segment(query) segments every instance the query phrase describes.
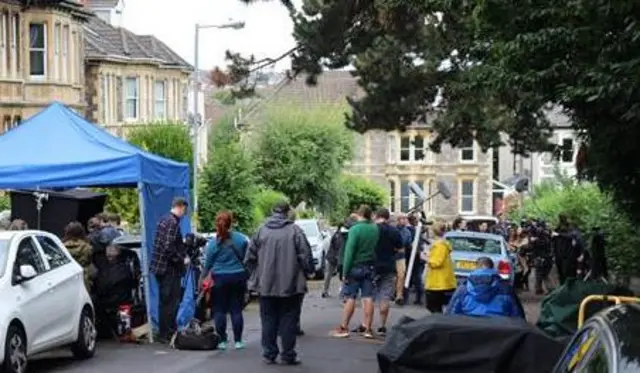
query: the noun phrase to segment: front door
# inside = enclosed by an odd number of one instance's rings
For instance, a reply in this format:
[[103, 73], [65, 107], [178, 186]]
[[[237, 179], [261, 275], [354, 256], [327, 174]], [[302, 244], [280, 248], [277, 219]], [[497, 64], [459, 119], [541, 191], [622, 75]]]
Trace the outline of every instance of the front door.
[[[36, 352], [46, 344], [48, 339], [51, 338], [52, 321], [49, 317], [51, 313], [48, 305], [55, 300], [49, 293], [49, 287], [44, 277], [47, 271], [44, 261], [32, 237], [25, 237], [18, 243], [18, 247], [12, 270], [13, 277], [11, 291], [11, 295], [16, 301], [18, 314], [26, 329], [29, 353]], [[19, 277], [21, 265], [31, 265], [37, 273], [37, 276], [27, 281], [18, 284], [15, 280]]]

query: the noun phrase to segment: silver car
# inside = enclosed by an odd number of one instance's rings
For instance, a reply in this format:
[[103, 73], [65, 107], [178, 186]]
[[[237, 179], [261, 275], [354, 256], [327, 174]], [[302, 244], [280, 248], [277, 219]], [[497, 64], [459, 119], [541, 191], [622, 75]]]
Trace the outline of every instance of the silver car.
[[321, 229], [319, 221], [316, 219], [297, 219], [295, 222], [304, 232], [311, 246], [315, 271], [315, 278], [320, 279], [324, 278], [325, 262], [325, 257], [329, 242], [330, 239], [329, 234]]

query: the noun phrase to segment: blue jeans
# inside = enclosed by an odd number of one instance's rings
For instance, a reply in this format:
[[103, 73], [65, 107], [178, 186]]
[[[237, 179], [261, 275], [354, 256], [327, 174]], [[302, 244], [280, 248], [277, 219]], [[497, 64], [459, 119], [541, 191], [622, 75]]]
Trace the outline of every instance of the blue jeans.
[[220, 337], [222, 342], [228, 342], [227, 331], [227, 315], [231, 315], [231, 320], [234, 337], [234, 341], [239, 342], [242, 340], [242, 336], [244, 324], [243, 315], [242, 313], [246, 288], [246, 281], [234, 281], [232, 282], [226, 282], [218, 283], [213, 287], [212, 294], [213, 301], [212, 312], [215, 324], [216, 330]]
[[368, 265], [355, 265], [350, 271], [346, 277], [342, 292], [343, 297], [347, 298], [356, 299], [360, 293], [361, 298], [373, 298], [375, 290], [374, 282], [375, 274], [373, 267]]
[[[286, 297], [260, 297], [260, 314], [262, 330], [262, 341], [263, 355], [265, 359], [274, 361], [280, 355], [282, 360], [286, 362], [292, 362], [297, 358], [297, 354], [295, 350], [297, 337], [297, 326], [299, 318], [303, 294]], [[281, 339], [282, 350], [279, 350], [277, 340], [278, 335]]]

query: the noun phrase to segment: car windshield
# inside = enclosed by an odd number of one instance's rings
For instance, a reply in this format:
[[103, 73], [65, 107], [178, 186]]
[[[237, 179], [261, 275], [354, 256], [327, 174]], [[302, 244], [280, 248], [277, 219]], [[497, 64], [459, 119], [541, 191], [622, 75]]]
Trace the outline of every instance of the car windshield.
[[6, 271], [9, 250], [8, 240], [0, 240], [0, 277], [1, 279], [4, 275]]
[[305, 235], [309, 238], [314, 237], [318, 237], [320, 236], [320, 232], [318, 226], [318, 224], [314, 221], [296, 221], [296, 224], [304, 231]]
[[447, 237], [447, 239], [452, 245], [454, 251], [461, 251], [491, 254], [501, 254], [501, 244], [500, 240], [491, 238], [481, 237], [467, 237], [455, 236], [453, 237]]

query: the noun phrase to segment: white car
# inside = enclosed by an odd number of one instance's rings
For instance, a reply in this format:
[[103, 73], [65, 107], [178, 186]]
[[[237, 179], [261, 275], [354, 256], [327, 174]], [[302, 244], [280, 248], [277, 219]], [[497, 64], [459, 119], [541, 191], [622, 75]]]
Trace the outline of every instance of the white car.
[[94, 312], [91, 299], [85, 287], [82, 267], [74, 260], [58, 238], [50, 233], [30, 230], [32, 231], [10, 231], [0, 232], [0, 349], [0, 373], [25, 373], [27, 369], [27, 359], [35, 354], [63, 347], [69, 346], [75, 357], [83, 359], [92, 357], [95, 353], [97, 333], [94, 322]]
[[330, 237], [327, 232], [321, 230], [319, 221], [315, 219], [299, 219], [294, 222], [304, 231], [312, 250], [313, 261], [315, 268], [315, 279], [321, 279], [324, 277], [326, 252], [330, 242]]

